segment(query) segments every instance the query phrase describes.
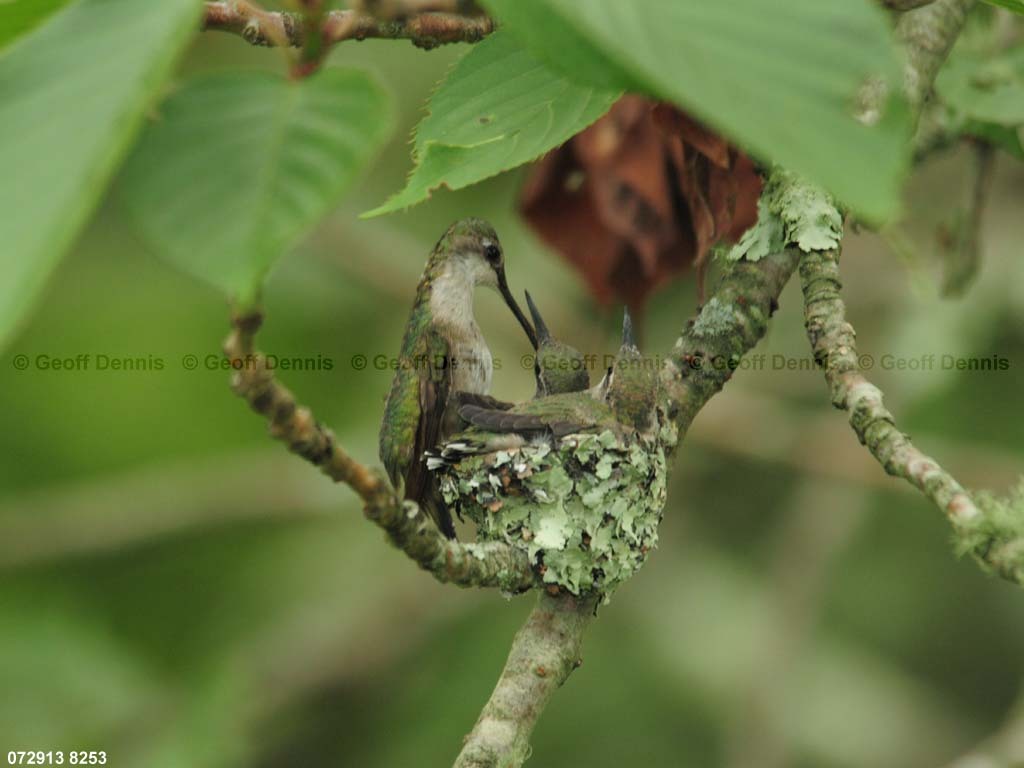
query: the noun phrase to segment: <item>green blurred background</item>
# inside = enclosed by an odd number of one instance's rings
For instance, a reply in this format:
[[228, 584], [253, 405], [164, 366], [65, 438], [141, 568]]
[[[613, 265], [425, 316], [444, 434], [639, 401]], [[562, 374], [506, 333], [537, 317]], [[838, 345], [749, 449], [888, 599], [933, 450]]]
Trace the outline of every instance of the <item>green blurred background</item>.
[[[33, 318], [0, 365], [0, 628], [0, 744], [6, 749], [103, 749], [114, 766], [434, 766], [449, 765], [497, 678], [511, 638], [532, 600], [442, 587], [420, 572], [363, 519], [354, 497], [268, 439], [264, 425], [227, 388], [227, 373], [204, 366], [227, 332], [227, 308], [214, 291], [165, 267], [132, 234], [117, 186], [50, 284]], [[743, 370], [699, 417], [677, 459], [659, 548], [642, 573], [613, 597], [586, 639], [585, 664], [556, 696], [537, 728], [530, 766], [938, 766], [950, 764], [988, 739], [1024, 738], [1019, 696], [1024, 664], [1024, 594], [954, 557], [942, 515], [875, 465], [829, 402], [818, 373], [774, 370], [772, 354], [807, 358], [798, 291], [790, 285], [766, 343], [764, 370]], [[395, 138], [348, 200], [275, 270], [266, 293], [265, 352], [331, 359], [333, 370], [283, 373], [281, 377], [358, 458], [375, 460], [377, 425], [391, 372], [374, 368], [373, 356], [395, 354], [418, 275], [429, 248], [451, 220], [469, 214], [490, 218], [504, 239], [513, 289], [530, 288], [555, 331], [588, 352], [614, 351], [619, 310], [596, 308], [573, 272], [529, 234], [513, 213], [521, 173], [508, 174], [462, 193], [445, 193], [403, 215], [361, 222], [356, 216], [401, 186], [409, 165], [407, 138], [430, 91], [461, 51], [457, 47], [424, 53], [402, 43], [368, 42], [342, 45], [330, 61], [370, 68], [397, 94], [400, 122]], [[1019, 395], [1024, 367], [1023, 169], [1001, 161], [985, 223], [985, 271], [964, 301], [939, 301], [935, 230], [962, 198], [967, 159], [955, 152], [920, 169], [909, 188], [903, 239], [916, 245], [900, 257], [876, 234], [851, 238], [844, 259], [852, 318], [903, 429], [971, 486], [1005, 490], [1024, 466], [1024, 422]], [[480, 294], [477, 310], [497, 360], [496, 395], [516, 399], [532, 393], [532, 374], [518, 363], [527, 348], [496, 294]], [[184, 71], [283, 67], [281, 55], [209, 33], [186, 55]], [[681, 279], [654, 297], [647, 319], [647, 351], [665, 350], [695, 306], [693, 279]], [[71, 357], [81, 354], [160, 358], [160, 371], [15, 371], [15, 355]], [[927, 354], [1006, 358], [1008, 372], [884, 370], [883, 355], [911, 361]], [[200, 369], [184, 371], [183, 356], [199, 356]], [[365, 371], [350, 364], [360, 353], [372, 359]]]

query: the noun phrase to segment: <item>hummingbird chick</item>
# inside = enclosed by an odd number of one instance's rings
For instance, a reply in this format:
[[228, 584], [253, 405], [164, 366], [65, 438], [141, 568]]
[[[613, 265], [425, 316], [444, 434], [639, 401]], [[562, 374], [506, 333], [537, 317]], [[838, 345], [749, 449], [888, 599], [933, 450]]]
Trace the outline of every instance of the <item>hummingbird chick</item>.
[[[464, 405], [459, 413], [472, 426], [454, 435], [427, 458], [427, 467], [437, 478], [437, 488], [450, 508], [474, 521], [478, 541], [500, 541], [523, 552], [533, 565], [538, 587], [580, 595], [595, 592], [606, 597], [640, 568], [657, 542], [657, 529], [664, 509], [669, 455], [679, 435], [665, 411], [657, 366], [642, 357], [633, 339], [629, 313], [624, 316], [622, 345], [606, 376], [594, 388], [544, 395], [504, 410]], [[537, 371], [539, 393], [550, 390], [552, 369], [542, 364]]]
[[487, 286], [499, 291], [535, 347], [535, 333], [510, 292], [505, 273], [503, 252], [493, 227], [482, 219], [468, 218], [452, 224], [434, 247], [421, 277], [403, 339], [398, 365], [386, 404], [379, 437], [379, 455], [394, 486], [409, 500], [419, 503], [448, 538], [456, 536], [452, 518], [437, 490], [436, 482], [420, 459], [424, 451], [440, 443], [463, 425], [458, 414], [460, 394], [483, 396], [490, 391], [493, 369], [492, 357], [473, 314], [473, 296], [476, 286]]
[[[535, 324], [543, 328], [549, 349], [557, 350], [542, 364], [535, 366], [537, 396], [532, 400], [507, 409], [496, 409], [467, 404], [458, 409], [462, 419], [471, 426], [428, 455], [428, 469], [435, 470], [455, 464], [463, 457], [528, 446], [553, 445], [567, 436], [584, 432], [609, 431], [627, 440], [630, 434], [648, 434], [655, 425], [658, 388], [658, 373], [642, 356], [634, 340], [630, 315], [624, 311], [622, 344], [613, 365], [599, 384], [588, 390], [589, 379], [582, 365], [583, 357], [573, 348], [551, 338], [536, 308], [528, 298]], [[564, 361], [579, 361], [584, 376], [566, 375]], [[537, 330], [538, 341], [543, 349], [542, 332]]]
[[584, 391], [590, 387], [589, 375], [586, 368], [586, 361], [583, 355], [573, 347], [555, 338], [551, 335], [530, 294], [527, 290], [525, 296], [532, 318], [537, 341], [534, 368], [536, 383], [535, 399], [550, 395]]
[[[536, 388], [534, 400], [552, 395], [582, 392], [589, 388], [590, 383], [584, 356], [576, 349], [552, 336], [530, 294], [527, 290], [525, 296], [533, 321], [535, 345], [534, 368]], [[465, 427], [473, 424], [472, 419], [480, 420], [486, 417], [519, 423], [519, 416], [515, 404], [498, 402], [488, 398], [467, 397], [461, 398], [458, 412]], [[455, 438], [446, 444], [425, 452], [423, 457], [430, 472], [448, 463], [450, 458], [456, 460], [461, 451], [469, 450], [469, 445]], [[495, 438], [496, 442], [514, 443], [519, 439], [514, 435]], [[474, 450], [486, 449], [484, 444], [473, 442]]]

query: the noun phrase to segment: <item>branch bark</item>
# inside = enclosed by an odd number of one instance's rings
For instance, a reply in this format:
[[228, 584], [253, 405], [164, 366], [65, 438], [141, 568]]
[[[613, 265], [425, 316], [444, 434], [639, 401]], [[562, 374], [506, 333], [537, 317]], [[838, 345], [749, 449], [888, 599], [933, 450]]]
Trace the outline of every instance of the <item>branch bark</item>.
[[766, 333], [769, 319], [778, 308], [778, 298], [800, 260], [797, 248], [787, 248], [781, 252], [769, 255], [757, 262], [743, 260], [728, 265], [715, 292], [694, 320], [690, 320], [668, 356], [662, 375], [670, 401], [669, 412], [678, 427], [680, 443], [697, 413], [728, 381], [744, 355], [751, 350]]
[[930, 95], [938, 71], [944, 62], [964, 25], [968, 13], [975, 4], [976, 0], [936, 0], [927, 5], [901, 15], [896, 28], [897, 37], [903, 43], [906, 54], [903, 88], [914, 114], [915, 124], [920, 115], [921, 108]]
[[349, 5], [353, 9], [373, 16], [380, 19], [389, 19], [402, 18], [417, 14], [431, 12], [438, 12], [463, 15], [484, 15], [484, 11], [475, 0], [352, 0]]
[[427, 516], [414, 504], [403, 502], [383, 475], [353, 459], [338, 443], [330, 430], [317, 422], [309, 408], [299, 405], [291, 392], [276, 380], [263, 354], [256, 349], [254, 339], [262, 321], [259, 312], [233, 316], [233, 330], [224, 343], [224, 351], [233, 366], [232, 389], [249, 403], [253, 410], [267, 418], [271, 435], [286, 444], [289, 449], [311, 463], [333, 480], [349, 485], [364, 501], [366, 516], [387, 532], [392, 543], [441, 582], [467, 587], [497, 587], [509, 593], [523, 592], [533, 585], [533, 573], [526, 554], [498, 542], [466, 544], [446, 539]]
[[942, 294], [947, 297], [958, 297], [964, 295], [977, 277], [982, 259], [982, 239], [981, 234], [984, 212], [987, 206], [995, 169], [995, 146], [983, 140], [971, 140], [971, 175], [969, 187], [969, 199], [953, 223], [943, 279]]
[[833, 406], [849, 411], [851, 425], [860, 440], [889, 474], [905, 479], [916, 487], [957, 524], [969, 521], [980, 514], [972, 499], [960, 484], [933, 459], [920, 452], [896, 426], [892, 414], [885, 408], [881, 391], [860, 373], [855, 331], [846, 319], [846, 309], [840, 293], [841, 287], [838, 264], [839, 250], [831, 251], [811, 251], [802, 257], [799, 269], [805, 304], [805, 326], [815, 357], [823, 369], [830, 388]]
[[[470, 43], [478, 42], [495, 30], [494, 21], [487, 16], [465, 16], [448, 13], [421, 13], [407, 17], [385, 20], [351, 10], [338, 10], [325, 13], [321, 27], [324, 49], [346, 40], [385, 39], [404, 39], [423, 49], [431, 49], [441, 45], [461, 42]], [[305, 45], [306, 26], [301, 15], [287, 12], [269, 12], [243, 0], [231, 0], [224, 2], [206, 2], [202, 30], [218, 30], [239, 35], [251, 44], [259, 46], [284, 46], [301, 47]]]
[[492, 768], [521, 765], [529, 755], [529, 738], [544, 708], [554, 692], [582, 662], [580, 657], [583, 634], [595, 616], [596, 598], [577, 598], [569, 594], [554, 596], [542, 591], [534, 608], [514, 639], [510, 653], [498, 682], [455, 763], [453, 768]]
[[[885, 407], [881, 391], [860, 373], [854, 328], [847, 320], [839, 269], [839, 249], [811, 251], [802, 256], [799, 269], [805, 304], [805, 326], [816, 359], [823, 368], [834, 406], [848, 411], [850, 423], [858, 437], [888, 474], [908, 480], [951, 520], [963, 550], [972, 552], [985, 566], [1009, 580], [1021, 583], [1024, 578], [1024, 543], [1017, 518], [1006, 511], [1022, 501], [1014, 498], [1006, 502], [989, 501], [983, 510], [951, 474], [913, 445], [908, 436], [899, 430], [891, 413]], [[918, 112], [929, 92], [936, 73], [960, 31], [972, 0], [937, 0], [925, 8], [908, 13], [901, 20], [900, 34], [908, 45], [907, 77], [904, 84], [911, 102]]]

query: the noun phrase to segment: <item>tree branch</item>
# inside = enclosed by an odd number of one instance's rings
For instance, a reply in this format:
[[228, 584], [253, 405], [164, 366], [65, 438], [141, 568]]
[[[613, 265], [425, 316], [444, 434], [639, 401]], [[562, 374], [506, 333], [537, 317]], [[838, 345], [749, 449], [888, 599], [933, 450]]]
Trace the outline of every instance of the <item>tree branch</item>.
[[[409, 40], [417, 47], [431, 49], [441, 45], [461, 42], [476, 43], [495, 30], [494, 21], [485, 16], [464, 16], [447, 13], [421, 13], [408, 17], [385, 20], [351, 10], [326, 12], [321, 28], [324, 49], [345, 40], [363, 40], [371, 38]], [[305, 43], [306, 26], [301, 15], [285, 12], [269, 12], [243, 0], [231, 0], [224, 2], [206, 2], [202, 29], [229, 32], [240, 36], [253, 45], [302, 47]]]
[[[839, 245], [830, 250], [810, 250], [802, 255], [799, 269], [805, 304], [805, 325], [816, 360], [823, 368], [834, 406], [849, 411], [851, 425], [859, 439], [889, 474], [906, 479], [946, 514], [954, 526], [960, 551], [972, 553], [984, 566], [1010, 581], [1024, 584], [1024, 485], [1005, 500], [982, 494], [978, 504], [959, 482], [933, 459], [920, 452], [897, 427], [891, 413], [885, 408], [881, 391], [860, 373], [854, 330], [846, 318], [838, 266]], [[973, 0], [940, 0], [903, 16], [899, 31], [908, 46], [907, 75], [904, 82], [908, 98], [918, 113], [929, 92], [932, 81], [962, 27]]]
[[854, 328], [846, 321], [846, 310], [840, 294], [841, 288], [837, 251], [809, 251], [800, 262], [800, 275], [805, 301], [806, 329], [816, 359], [824, 369], [834, 405], [849, 412], [851, 425], [861, 442], [889, 474], [907, 480], [945, 513], [953, 525], [959, 551], [974, 555], [984, 567], [1010, 581], [1024, 585], [1024, 486], [1005, 500], [983, 493], [978, 503], [952, 475], [914, 446], [909, 437], [898, 429], [891, 413], [885, 408], [881, 391], [859, 372]]
[[921, 107], [930, 95], [935, 78], [962, 29], [968, 13], [975, 4], [975, 0], [936, 0], [927, 5], [901, 15], [896, 27], [897, 38], [904, 44], [906, 55], [903, 87], [916, 121], [920, 115]]
[[969, 199], [957, 216], [949, 233], [950, 239], [941, 294], [947, 297], [958, 297], [963, 295], [975, 280], [979, 271], [982, 253], [981, 228], [995, 169], [995, 147], [984, 140], [971, 140], [971, 177], [969, 187]]
[[485, 15], [484, 11], [475, 0], [352, 0], [349, 5], [353, 9], [380, 19], [389, 19], [402, 18], [421, 13], [436, 12], [464, 15]]
[[778, 298], [800, 260], [797, 248], [787, 248], [755, 262], [744, 260], [728, 264], [713, 296], [703, 307], [695, 320], [690, 321], [671, 351], [663, 371], [663, 378], [670, 401], [669, 411], [679, 430], [680, 442], [698, 412], [728, 381], [744, 355], [753, 348], [766, 333], [769, 319], [778, 308]]
[[577, 598], [569, 594], [554, 596], [542, 591], [534, 608], [514, 639], [510, 653], [498, 682], [455, 763], [453, 768], [494, 768], [521, 765], [529, 755], [529, 737], [544, 708], [556, 689], [565, 683], [572, 671], [583, 662], [580, 657], [583, 633], [594, 618], [597, 597]]
[[881, 391], [860, 374], [854, 328], [847, 322], [845, 306], [840, 294], [841, 288], [838, 265], [839, 250], [807, 252], [801, 260], [799, 270], [805, 303], [805, 326], [815, 357], [823, 369], [830, 388], [833, 406], [849, 411], [851, 425], [860, 440], [889, 474], [906, 479], [923, 493], [956, 523], [967, 521], [979, 515], [979, 511], [962, 486], [934, 460], [920, 452], [896, 426], [892, 415], [884, 406]]
[[297, 404], [294, 395], [276, 380], [262, 353], [255, 349], [254, 338], [262, 322], [261, 314], [255, 312], [232, 317], [233, 331], [225, 341], [224, 350], [234, 369], [231, 388], [256, 411], [268, 419], [271, 435], [318, 468], [332, 480], [349, 485], [364, 501], [366, 516], [386, 531], [392, 543], [440, 581], [461, 586], [496, 587], [510, 593], [524, 592], [533, 585], [534, 576], [526, 554], [498, 542], [464, 544], [446, 539], [427, 516], [414, 504], [403, 502], [380, 472], [361, 464], [346, 453], [329, 429], [317, 422], [308, 408]]

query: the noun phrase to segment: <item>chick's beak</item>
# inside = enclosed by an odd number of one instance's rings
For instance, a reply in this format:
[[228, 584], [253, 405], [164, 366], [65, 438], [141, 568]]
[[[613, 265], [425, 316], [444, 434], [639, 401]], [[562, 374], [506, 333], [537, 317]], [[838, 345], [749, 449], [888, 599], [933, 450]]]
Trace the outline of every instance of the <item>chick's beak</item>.
[[632, 319], [628, 307], [624, 307], [623, 314], [622, 339], [622, 347], [634, 350], [638, 349], [634, 333]]
[[551, 339], [551, 335], [543, 319], [530, 294], [529, 291], [524, 291], [527, 303], [533, 322], [536, 331], [536, 335], [539, 343], [549, 342]]
[[534, 350], [538, 349], [538, 342], [536, 334], [533, 328], [516, 302], [509, 288], [503, 267], [497, 270], [498, 288], [506, 303], [513, 313], [526, 333]]

